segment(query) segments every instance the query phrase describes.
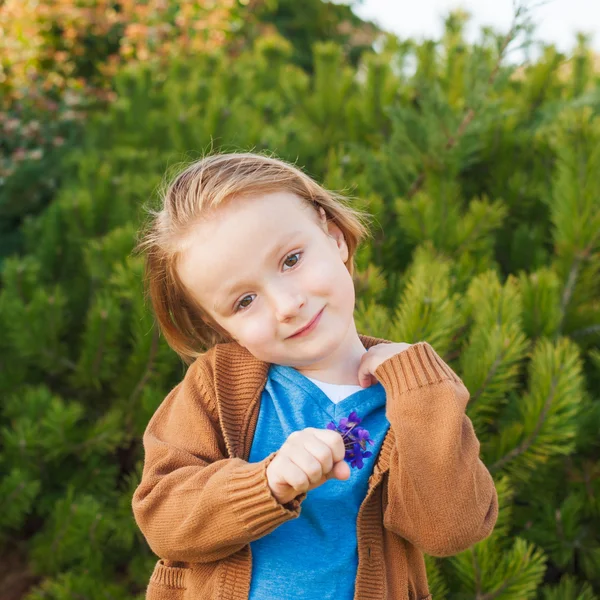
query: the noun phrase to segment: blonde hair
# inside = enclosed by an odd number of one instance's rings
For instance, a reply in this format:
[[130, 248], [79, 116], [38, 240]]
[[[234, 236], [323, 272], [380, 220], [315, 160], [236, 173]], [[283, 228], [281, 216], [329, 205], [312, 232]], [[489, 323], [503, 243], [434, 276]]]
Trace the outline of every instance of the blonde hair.
[[222, 153], [209, 155], [190, 164], [173, 177], [171, 181], [164, 183], [160, 193], [162, 204], [158, 211], [149, 209], [150, 218], [140, 232], [134, 252], [145, 254], [144, 284], [160, 328], [168, 344], [188, 364], [215, 344], [233, 341], [232, 337], [210, 318], [189, 293], [178, 276], [176, 268], [181, 248], [181, 241], [203, 214], [231, 200], [258, 194], [266, 194], [279, 191], [292, 192], [309, 203], [318, 211], [322, 206], [328, 221], [334, 222], [343, 232], [348, 249], [348, 258], [345, 264], [350, 274], [354, 274], [354, 254], [361, 241], [370, 234], [368, 222], [371, 215], [347, 205], [348, 198], [339, 193], [326, 190], [297, 167], [279, 159], [255, 153]]

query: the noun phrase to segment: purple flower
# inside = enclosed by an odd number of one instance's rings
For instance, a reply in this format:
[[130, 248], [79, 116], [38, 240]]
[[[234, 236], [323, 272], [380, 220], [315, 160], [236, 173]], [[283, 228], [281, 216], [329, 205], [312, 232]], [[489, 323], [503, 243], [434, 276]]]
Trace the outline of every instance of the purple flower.
[[373, 440], [369, 438], [369, 432], [364, 428], [359, 426], [362, 420], [353, 410], [348, 417], [341, 418], [337, 425], [333, 420], [327, 425], [327, 429], [333, 430], [339, 432], [344, 440], [345, 448], [345, 460], [349, 462], [350, 466], [360, 469], [364, 466], [363, 459], [368, 458], [372, 456], [372, 452], [366, 450], [367, 444], [373, 445]]

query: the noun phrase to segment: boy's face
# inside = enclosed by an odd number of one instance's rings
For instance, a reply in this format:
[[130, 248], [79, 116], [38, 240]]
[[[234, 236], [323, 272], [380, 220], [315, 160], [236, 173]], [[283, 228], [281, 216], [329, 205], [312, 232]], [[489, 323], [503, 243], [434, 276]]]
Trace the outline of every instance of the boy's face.
[[[305, 201], [290, 192], [277, 192], [272, 194], [234, 200], [218, 208], [193, 228], [185, 240], [177, 270], [184, 285], [213, 320], [256, 357], [267, 362], [300, 368], [308, 366], [311, 373], [330, 368], [334, 356], [342, 357], [345, 347], [356, 344], [357, 336], [353, 317], [355, 298], [353, 281], [344, 263], [348, 257], [348, 249], [341, 230]], [[322, 311], [317, 325], [307, 335], [291, 337]]]

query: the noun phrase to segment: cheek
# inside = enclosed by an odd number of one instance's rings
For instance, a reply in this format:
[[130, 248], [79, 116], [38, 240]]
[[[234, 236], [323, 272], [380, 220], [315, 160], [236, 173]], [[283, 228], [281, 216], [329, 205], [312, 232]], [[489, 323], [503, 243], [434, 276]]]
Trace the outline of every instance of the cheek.
[[242, 344], [255, 345], [260, 345], [263, 343], [267, 343], [272, 340], [272, 331], [268, 321], [265, 315], [260, 315], [257, 317], [246, 319], [245, 322], [238, 327], [237, 336], [239, 340]]
[[337, 256], [337, 260], [317, 261], [307, 274], [305, 280], [306, 284], [305, 289], [313, 291], [317, 293], [326, 291], [329, 295], [339, 297], [347, 297], [351, 295], [350, 299], [353, 303], [354, 297], [354, 284], [351, 276], [343, 262]]
[[354, 283], [352, 277], [344, 265], [342, 263], [343, 272], [340, 277], [339, 283], [338, 296], [342, 298], [343, 305], [345, 306], [350, 314], [353, 314], [355, 307], [355, 292]]

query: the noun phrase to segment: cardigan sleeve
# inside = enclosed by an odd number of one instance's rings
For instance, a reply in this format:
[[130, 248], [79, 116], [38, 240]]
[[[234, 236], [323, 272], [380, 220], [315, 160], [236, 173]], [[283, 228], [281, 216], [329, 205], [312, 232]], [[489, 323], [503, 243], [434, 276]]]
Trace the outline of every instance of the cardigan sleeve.
[[471, 421], [465, 412], [470, 395], [461, 380], [427, 343], [421, 342], [387, 359], [376, 369], [375, 374], [386, 390], [386, 414], [396, 441], [390, 457], [384, 527], [409, 541], [425, 553], [434, 556], [449, 556], [459, 553], [490, 535], [498, 518], [498, 497], [492, 477], [479, 457], [480, 444]]
[[183, 381], [170, 392], [150, 420], [143, 437], [144, 463], [141, 481], [132, 498], [132, 506], [135, 519], [150, 547], [160, 557], [168, 560], [200, 563], [220, 560], [236, 552], [250, 542], [267, 534], [281, 524], [299, 516], [301, 502], [306, 495], [300, 495], [291, 503], [282, 506], [272, 494], [267, 482], [266, 469], [275, 453], [256, 463], [228, 457], [220, 427], [213, 394], [207, 389], [197, 360], [188, 370]]

